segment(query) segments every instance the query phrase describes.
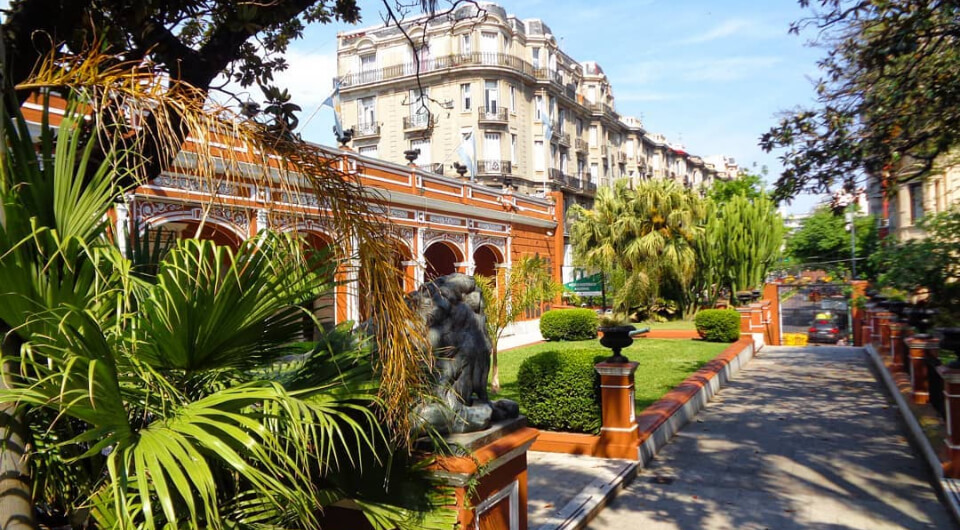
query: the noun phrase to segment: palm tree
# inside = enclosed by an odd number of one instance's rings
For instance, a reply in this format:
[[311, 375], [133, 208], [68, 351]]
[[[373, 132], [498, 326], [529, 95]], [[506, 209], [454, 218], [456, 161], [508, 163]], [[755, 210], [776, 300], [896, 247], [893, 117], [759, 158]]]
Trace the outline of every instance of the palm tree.
[[498, 361], [498, 348], [499, 342], [506, 327], [515, 322], [524, 313], [536, 305], [556, 297], [562, 288], [554, 281], [547, 261], [538, 255], [520, 257], [512, 265], [502, 285], [496, 279], [479, 275], [475, 277], [483, 298], [487, 327], [487, 333], [490, 338], [492, 346], [491, 386], [493, 393], [499, 393], [500, 389]]
[[700, 197], [672, 181], [662, 180], [643, 181], [634, 187], [624, 179], [616, 182], [613, 188], [606, 188], [599, 191], [592, 211], [576, 205], [572, 210], [575, 220], [571, 228], [571, 239], [574, 245], [575, 260], [585, 266], [605, 270], [623, 271], [625, 277], [623, 287], [614, 294], [615, 304], [620, 311], [627, 312], [645, 301], [655, 300], [663, 290], [662, 284], [675, 286], [672, 293], [684, 308], [688, 307], [693, 296], [688, 289], [695, 272], [696, 256], [692, 245], [702, 231], [701, 223], [704, 216], [704, 202]]
[[[106, 219], [115, 199], [140, 180], [135, 136], [97, 129], [97, 112], [120, 112], [97, 106], [120, 96], [132, 105], [142, 87], [120, 69], [85, 69], [82, 63], [45, 64], [31, 89], [58, 82], [79, 92], [81, 104], [70, 104], [56, 133], [44, 122], [39, 136], [39, 154], [23, 117], [5, 118], [0, 170], [0, 322], [4, 325], [2, 411], [8, 420], [3, 425], [5, 475], [18, 477], [19, 505], [3, 504], [3, 527], [32, 526], [33, 503], [45, 517], [60, 517], [60, 525], [109, 527], [319, 527], [324, 507], [346, 504], [359, 508], [376, 528], [433, 526], [423, 511], [445, 501], [407, 457], [403, 419], [392, 407], [411, 402], [430, 360], [417, 347], [418, 329], [400, 301], [402, 296], [389, 270], [375, 264], [362, 270], [382, 326], [377, 327], [378, 356], [372, 356], [363, 342], [338, 329], [311, 346], [294, 342], [305, 313], [300, 307], [327, 290], [330, 271], [303, 251], [299, 238], [265, 232], [234, 251], [207, 241], [179, 241], [151, 268], [139, 269], [117, 249]], [[367, 212], [361, 190], [302, 151], [289, 163], [315, 185], [368, 258], [376, 261], [392, 249], [376, 240], [383, 230]], [[245, 133], [202, 118], [186, 103], [178, 108], [187, 123], [214, 133]], [[283, 138], [272, 145], [284, 153], [294, 145]], [[378, 481], [373, 495], [358, 477]], [[240, 137], [254, 141], [265, 140], [252, 129]], [[93, 109], [93, 135], [83, 112]], [[379, 492], [390, 475], [391, 496]], [[389, 467], [392, 460], [402, 463], [402, 471]], [[114, 90], [112, 98], [92, 98]], [[382, 346], [388, 336], [400, 341]]]

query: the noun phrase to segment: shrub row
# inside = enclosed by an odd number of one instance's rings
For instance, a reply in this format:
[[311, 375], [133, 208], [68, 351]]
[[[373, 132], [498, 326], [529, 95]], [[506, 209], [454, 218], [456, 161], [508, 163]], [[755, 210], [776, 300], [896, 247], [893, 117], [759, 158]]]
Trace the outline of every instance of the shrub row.
[[598, 433], [601, 425], [601, 414], [599, 376], [593, 366], [604, 357], [588, 350], [572, 350], [561, 353], [554, 351], [541, 352], [524, 360], [519, 369], [517, 378], [520, 402], [530, 424], [535, 427], [555, 431], [567, 431], [587, 433]]
[[548, 311], [542, 315], [539, 323], [541, 335], [548, 341], [572, 341], [593, 339], [597, 338], [598, 318], [594, 310], [588, 309], [563, 309]]
[[696, 315], [694, 320], [697, 331], [705, 340], [712, 342], [733, 342], [739, 339], [740, 333], [740, 315], [736, 310], [730, 309], [708, 309], [699, 311]]

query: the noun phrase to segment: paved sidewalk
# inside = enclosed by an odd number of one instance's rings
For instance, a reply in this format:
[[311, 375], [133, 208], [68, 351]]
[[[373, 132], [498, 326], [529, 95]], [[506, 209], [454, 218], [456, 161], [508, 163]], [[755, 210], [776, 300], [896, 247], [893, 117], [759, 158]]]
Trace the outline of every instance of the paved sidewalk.
[[591, 522], [590, 529], [768, 529], [811, 528], [823, 529], [956, 528], [947, 510], [937, 499], [924, 463], [909, 445], [895, 410], [872, 375], [863, 349], [830, 347], [788, 348], [767, 347], [681, 432], [620, 495]]

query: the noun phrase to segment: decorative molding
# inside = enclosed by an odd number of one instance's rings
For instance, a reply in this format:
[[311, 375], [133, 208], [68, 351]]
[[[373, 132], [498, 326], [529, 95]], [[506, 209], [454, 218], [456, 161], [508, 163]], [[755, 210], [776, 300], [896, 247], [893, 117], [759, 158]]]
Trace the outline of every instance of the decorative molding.
[[[152, 200], [136, 200], [135, 205], [135, 212], [136, 220], [141, 224], [182, 220], [192, 220], [199, 221], [204, 219], [205, 214], [204, 207], [181, 203], [156, 201]], [[206, 216], [207, 220], [226, 226], [245, 239], [249, 233], [250, 219], [247, 210], [212, 206]]]
[[499, 250], [504, 258], [507, 254], [507, 242], [506, 238], [500, 237], [480, 235], [475, 235], [473, 238], [473, 251], [475, 251], [482, 246], [492, 246]]
[[441, 224], [450, 226], [463, 227], [467, 224], [465, 219], [456, 217], [433, 214], [426, 214], [426, 221], [435, 224]]
[[466, 242], [466, 234], [462, 233], [449, 232], [436, 230], [426, 229], [423, 233], [423, 246], [421, 251], [425, 250], [435, 243], [440, 242], [446, 242], [454, 244], [461, 253], [465, 255], [464, 246]]

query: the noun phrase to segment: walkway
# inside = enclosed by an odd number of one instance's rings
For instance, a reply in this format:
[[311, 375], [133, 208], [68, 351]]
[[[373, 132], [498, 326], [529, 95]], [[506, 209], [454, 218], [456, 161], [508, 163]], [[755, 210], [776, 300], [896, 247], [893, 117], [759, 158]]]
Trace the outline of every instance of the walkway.
[[767, 348], [742, 371], [692, 423], [683, 429], [620, 495], [591, 522], [590, 529], [764, 529], [815, 528], [819, 529], [956, 528], [946, 508], [938, 502], [924, 463], [911, 449], [896, 414], [869, 369], [862, 349], [829, 347]]

